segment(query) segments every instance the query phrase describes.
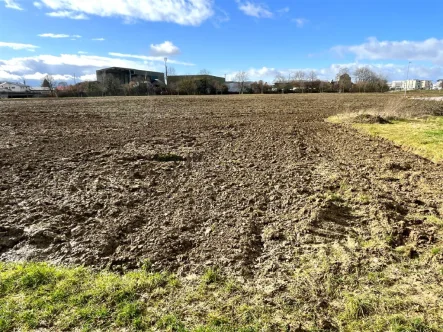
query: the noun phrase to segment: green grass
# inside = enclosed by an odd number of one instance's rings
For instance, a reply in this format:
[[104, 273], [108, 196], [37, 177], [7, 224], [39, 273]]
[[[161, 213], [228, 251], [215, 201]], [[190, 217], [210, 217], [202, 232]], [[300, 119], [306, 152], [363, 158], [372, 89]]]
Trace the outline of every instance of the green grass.
[[[422, 119], [407, 119], [398, 121], [392, 121], [392, 124], [352, 124], [352, 126], [371, 135], [384, 138], [392, 141], [396, 144], [412, 152], [438, 163], [443, 161], [443, 117], [437, 117], [435, 116]], [[336, 123], [341, 121], [339, 117], [335, 117], [330, 121]]]
[[440, 300], [443, 295], [441, 266], [434, 258], [442, 253], [438, 249], [429, 250], [427, 257], [411, 260], [393, 252], [388, 256], [396, 255], [392, 264], [385, 264], [382, 270], [372, 267], [372, 262], [363, 260], [365, 251], [374, 249], [357, 246], [351, 251], [337, 244], [326, 250], [300, 256], [300, 266], [294, 266], [293, 275], [288, 277], [283, 290], [275, 292], [272, 280], [240, 280], [226, 276], [218, 268], [211, 268], [202, 274], [180, 278], [168, 273], [154, 273], [143, 269], [126, 273], [122, 275], [107, 271], [96, 272], [83, 267], [64, 267], [41, 263], [0, 263], [0, 331], [47, 329], [52, 330], [96, 330], [211, 331], [277, 331], [300, 326], [307, 331], [318, 331], [330, 328], [343, 331], [439, 331], [443, 323], [443, 308]]

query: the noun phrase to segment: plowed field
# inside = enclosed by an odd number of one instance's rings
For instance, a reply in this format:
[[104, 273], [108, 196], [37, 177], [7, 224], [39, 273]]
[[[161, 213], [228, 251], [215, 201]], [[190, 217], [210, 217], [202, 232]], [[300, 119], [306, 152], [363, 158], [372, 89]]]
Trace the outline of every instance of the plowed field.
[[[266, 278], [287, 273], [299, 265], [298, 257], [306, 253], [313, 253], [332, 244], [384, 242], [392, 248], [413, 244], [410, 256], [419, 255], [436, 241], [437, 228], [426, 223], [427, 218], [440, 218], [443, 214], [443, 174], [441, 166], [402, 150], [389, 142], [363, 135], [349, 127], [328, 123], [324, 119], [339, 112], [380, 108], [390, 96], [379, 95], [293, 95], [292, 96], [160, 97], [0, 101], [0, 261], [31, 260], [84, 265], [118, 270], [135, 268], [148, 259], [155, 270], [168, 270], [183, 275], [201, 271], [210, 266], [217, 266], [233, 275]], [[381, 264], [383, 253], [375, 249], [363, 258], [362, 264]]]

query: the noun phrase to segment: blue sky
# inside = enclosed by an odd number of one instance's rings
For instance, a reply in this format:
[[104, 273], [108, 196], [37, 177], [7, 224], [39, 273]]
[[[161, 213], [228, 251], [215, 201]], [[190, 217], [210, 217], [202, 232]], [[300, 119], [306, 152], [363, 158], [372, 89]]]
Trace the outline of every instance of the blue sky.
[[426, 6], [415, 1], [377, 0], [367, 1], [327, 0], [69, 0], [0, 0], [0, 80], [19, 81], [25, 79], [36, 86], [44, 75], [51, 74], [59, 81], [73, 83], [75, 74], [76, 80], [93, 80], [96, 69], [113, 66], [129, 67], [139, 69], [164, 71], [163, 58], [168, 57], [169, 66], [174, 67], [177, 74], [194, 74], [205, 68], [215, 75], [233, 77], [237, 71], [246, 71], [251, 80], [262, 79], [271, 83], [277, 74], [287, 75], [296, 70], [315, 71], [320, 79], [333, 79], [340, 68], [347, 67], [352, 71], [361, 66], [368, 66], [392, 80], [405, 78], [408, 61], [412, 61], [409, 77], [435, 80], [443, 77], [443, 2], [435, 0], [426, 1]]

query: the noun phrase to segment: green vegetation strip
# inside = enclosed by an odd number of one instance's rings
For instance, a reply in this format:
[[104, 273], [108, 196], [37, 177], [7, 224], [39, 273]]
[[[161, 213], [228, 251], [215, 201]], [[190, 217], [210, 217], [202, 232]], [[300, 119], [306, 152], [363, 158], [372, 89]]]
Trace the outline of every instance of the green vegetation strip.
[[[408, 119], [391, 121], [391, 124], [352, 124], [352, 126], [370, 134], [370, 135], [382, 137], [388, 139], [401, 146], [419, 155], [438, 163], [443, 161], [443, 117], [434, 116], [421, 119]], [[337, 122], [336, 119], [331, 119], [331, 122]]]
[[[442, 249], [439, 245], [416, 259], [407, 258], [407, 250], [391, 250], [385, 243], [377, 247], [367, 241], [360, 244], [354, 243], [346, 247], [337, 244], [313, 254], [300, 256], [300, 264], [284, 280], [271, 280], [264, 278], [261, 282], [227, 278], [217, 269], [208, 269], [203, 275], [180, 278], [172, 274], [150, 272], [148, 263], [140, 270], [119, 274], [107, 271], [96, 272], [84, 267], [63, 267], [42, 263], [0, 263], [0, 331], [45, 329], [54, 330], [123, 330], [184, 331], [272, 331], [301, 328], [305, 331], [338, 330], [347, 331], [440, 331], [443, 325], [442, 288], [443, 267], [440, 263], [443, 257]], [[375, 265], [364, 258], [375, 249], [380, 255]], [[390, 257], [390, 262], [382, 257]]]

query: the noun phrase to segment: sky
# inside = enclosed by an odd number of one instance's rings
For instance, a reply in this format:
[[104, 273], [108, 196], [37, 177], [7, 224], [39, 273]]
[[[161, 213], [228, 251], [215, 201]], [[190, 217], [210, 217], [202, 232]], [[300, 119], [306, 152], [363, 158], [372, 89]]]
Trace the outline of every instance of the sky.
[[439, 0], [428, 0], [425, 5], [413, 0], [377, 0], [367, 1], [351, 0], [141, 0], [0, 0], [0, 81], [25, 81], [31, 85], [38, 85], [47, 73], [59, 81], [70, 83], [94, 79], [97, 68], [121, 67], [164, 72], [164, 58], [168, 57], [168, 66], [178, 74], [195, 74], [204, 69], [215, 75], [232, 79], [238, 71], [246, 71], [250, 80], [263, 80], [271, 83], [279, 73], [286, 77], [296, 70], [315, 71], [319, 79], [332, 80], [341, 68], [346, 67], [352, 72], [359, 67], [366, 66], [392, 80], [411, 78], [435, 80], [443, 78], [443, 2]]

